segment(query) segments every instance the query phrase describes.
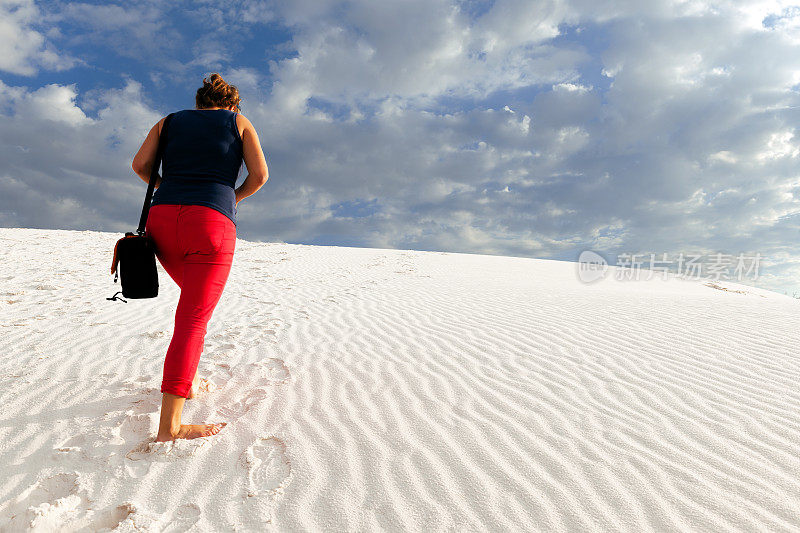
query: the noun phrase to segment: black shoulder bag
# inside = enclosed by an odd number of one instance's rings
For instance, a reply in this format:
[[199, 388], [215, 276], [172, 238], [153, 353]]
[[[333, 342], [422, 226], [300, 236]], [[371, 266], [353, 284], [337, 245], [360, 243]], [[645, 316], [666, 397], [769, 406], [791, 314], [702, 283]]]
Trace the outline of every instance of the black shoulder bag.
[[124, 297], [134, 299], [152, 298], [158, 295], [158, 278], [154, 244], [150, 237], [145, 234], [145, 229], [151, 201], [161, 164], [168, 126], [173, 115], [171, 112], [165, 119], [161, 131], [155, 160], [153, 166], [138, 228], [135, 234], [131, 232], [126, 232], [124, 237], [118, 240], [114, 249], [111, 271], [115, 275], [114, 280], [115, 284], [119, 276], [122, 290], [107, 299], [128, 302], [117, 296], [121, 293]]

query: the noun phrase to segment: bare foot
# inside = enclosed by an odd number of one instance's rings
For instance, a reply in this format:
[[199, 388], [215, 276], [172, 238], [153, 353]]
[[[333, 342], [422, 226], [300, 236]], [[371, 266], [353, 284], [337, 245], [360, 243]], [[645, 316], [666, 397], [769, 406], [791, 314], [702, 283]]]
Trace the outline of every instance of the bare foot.
[[181, 425], [179, 431], [174, 435], [160, 435], [156, 438], [156, 442], [165, 442], [183, 438], [186, 439], [191, 439], [215, 435], [219, 432], [221, 428], [225, 427], [227, 425], [226, 421], [221, 423], [211, 424], [187, 425]]

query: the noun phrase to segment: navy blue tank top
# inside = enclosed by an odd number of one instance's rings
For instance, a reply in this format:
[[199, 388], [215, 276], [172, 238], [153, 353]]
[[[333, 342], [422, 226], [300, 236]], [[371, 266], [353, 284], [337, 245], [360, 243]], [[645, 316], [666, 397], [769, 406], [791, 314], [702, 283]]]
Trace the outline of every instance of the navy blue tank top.
[[189, 109], [175, 112], [169, 125], [162, 160], [162, 183], [154, 192], [151, 206], [161, 204], [203, 205], [214, 209], [224, 214], [236, 224], [235, 184], [242, 167], [243, 157], [243, 144], [236, 122], [237, 113], [223, 109], [206, 110]]

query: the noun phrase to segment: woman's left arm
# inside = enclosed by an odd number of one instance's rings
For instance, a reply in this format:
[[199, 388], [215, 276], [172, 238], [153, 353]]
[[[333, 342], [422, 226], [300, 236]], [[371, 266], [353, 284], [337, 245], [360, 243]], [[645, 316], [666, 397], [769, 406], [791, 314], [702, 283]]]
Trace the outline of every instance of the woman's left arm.
[[[145, 182], [149, 184], [150, 177], [155, 159], [164, 118], [153, 126], [133, 159], [132, 166], [133, 171]], [[158, 174], [154, 188], [158, 188], [161, 183], [161, 178]]]

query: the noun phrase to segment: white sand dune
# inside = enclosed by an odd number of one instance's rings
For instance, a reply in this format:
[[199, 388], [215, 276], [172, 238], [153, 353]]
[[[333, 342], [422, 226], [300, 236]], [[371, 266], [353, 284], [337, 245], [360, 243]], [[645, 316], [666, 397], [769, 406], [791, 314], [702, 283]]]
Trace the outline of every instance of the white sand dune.
[[229, 422], [216, 437], [154, 444], [161, 396], [158, 389], [179, 291], [162, 269], [159, 297], [122, 303], [105, 300], [120, 288], [108, 273], [117, 233], [0, 228], [0, 530], [5, 531], [608, 531], [800, 531], [800, 301], [776, 293], [721, 281], [717, 289], [700, 280], [660, 280], [579, 282], [574, 263], [495, 256], [239, 242], [229, 283], [210, 323], [199, 373], [210, 381], [209, 390], [186, 404], [185, 422]]

